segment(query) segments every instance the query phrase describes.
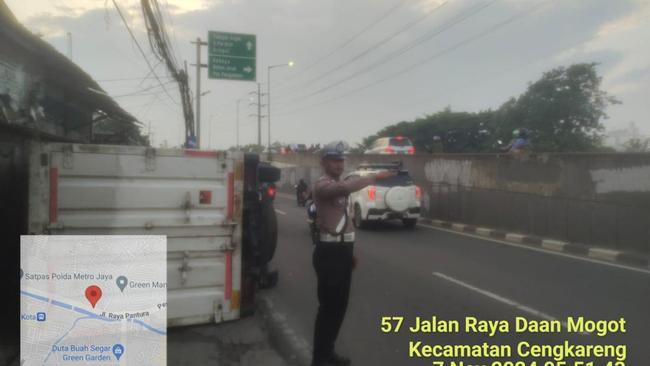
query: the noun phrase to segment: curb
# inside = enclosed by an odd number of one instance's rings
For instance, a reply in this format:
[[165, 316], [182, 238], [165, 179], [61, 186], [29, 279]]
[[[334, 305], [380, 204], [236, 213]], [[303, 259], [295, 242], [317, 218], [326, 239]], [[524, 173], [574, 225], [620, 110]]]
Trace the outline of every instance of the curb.
[[256, 308], [261, 317], [262, 321], [270, 336], [271, 343], [277, 350], [291, 365], [304, 366], [309, 366], [311, 362], [311, 348], [309, 344], [292, 330], [287, 323], [285, 316], [275, 311], [273, 302], [263, 293], [259, 293], [256, 300]]
[[471, 225], [434, 219], [420, 218], [418, 222], [456, 231], [473, 234], [484, 237], [504, 240], [509, 242], [542, 248], [547, 250], [581, 255], [598, 260], [642, 267], [650, 268], [650, 256], [637, 253], [620, 251], [608, 248], [589, 246], [583, 244], [566, 242], [559, 240], [543, 238], [519, 233], [509, 232], [483, 227], [478, 227]]

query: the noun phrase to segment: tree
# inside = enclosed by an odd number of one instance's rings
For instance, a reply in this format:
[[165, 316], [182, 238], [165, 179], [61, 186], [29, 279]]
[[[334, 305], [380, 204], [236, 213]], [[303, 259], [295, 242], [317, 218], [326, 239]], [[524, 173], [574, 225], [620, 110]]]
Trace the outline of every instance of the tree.
[[490, 127], [494, 112], [486, 111], [477, 113], [461, 112], [455, 112], [448, 107], [442, 111], [419, 118], [411, 122], [404, 121], [384, 128], [375, 135], [365, 138], [361, 145], [368, 148], [376, 138], [390, 136], [406, 136], [412, 141], [417, 151], [430, 151], [435, 143], [440, 143], [444, 152], [482, 152], [491, 150], [490, 139], [492, 133]]
[[370, 147], [362, 143], [357, 143], [356, 146], [350, 148], [348, 152], [351, 154], [362, 154]]
[[441, 111], [410, 121], [402, 121], [383, 129], [376, 134], [365, 138], [361, 145], [368, 148], [376, 138], [401, 135], [411, 138], [417, 151], [431, 150], [432, 145], [442, 144], [443, 151], [451, 153], [462, 152], [467, 153], [497, 151], [501, 143], [506, 143], [512, 139], [512, 132], [516, 129], [526, 128], [529, 132], [534, 150], [554, 152], [575, 151], [602, 151], [602, 120], [608, 117], [605, 112], [608, 105], [621, 103], [600, 88], [601, 80], [596, 71], [596, 64], [590, 63], [557, 68], [547, 72], [537, 81], [530, 84], [525, 92], [518, 97], [509, 99], [496, 110], [490, 110], [473, 113], [469, 112], [455, 112], [448, 107]]
[[624, 144], [624, 152], [635, 152], [637, 153], [642, 152], [650, 152], [650, 138], [645, 139], [637, 138], [633, 138], [629, 140]]
[[501, 139], [509, 138], [512, 130], [516, 128], [526, 128], [531, 131], [535, 150], [546, 151], [591, 151], [600, 148], [603, 128], [602, 120], [607, 118], [606, 109], [608, 105], [621, 103], [600, 88], [601, 79], [597, 74], [595, 63], [583, 63], [565, 67], [560, 67], [544, 73], [541, 79], [529, 85], [525, 93], [515, 99], [511, 99], [500, 107], [494, 127], [497, 137]]

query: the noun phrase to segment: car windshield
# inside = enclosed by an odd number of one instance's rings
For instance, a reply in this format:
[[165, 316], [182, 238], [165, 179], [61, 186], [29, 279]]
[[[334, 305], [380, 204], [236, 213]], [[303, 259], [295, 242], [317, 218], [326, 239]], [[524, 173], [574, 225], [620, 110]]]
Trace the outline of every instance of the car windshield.
[[412, 146], [412, 145], [411, 141], [407, 138], [394, 137], [396, 138], [390, 138], [390, 145], [393, 146], [401, 147]]
[[414, 185], [413, 180], [407, 171], [400, 171], [397, 175], [387, 179], [378, 180], [375, 185], [383, 187], [408, 186]]

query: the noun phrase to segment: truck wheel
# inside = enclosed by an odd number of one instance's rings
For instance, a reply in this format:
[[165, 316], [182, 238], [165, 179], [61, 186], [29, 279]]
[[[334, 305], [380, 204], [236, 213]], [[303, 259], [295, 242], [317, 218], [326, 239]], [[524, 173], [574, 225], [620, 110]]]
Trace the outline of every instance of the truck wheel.
[[411, 218], [404, 218], [406, 219], [402, 219], [402, 221], [405, 227], [411, 229], [415, 228], [415, 227], [417, 223], [417, 219]]
[[270, 289], [276, 287], [279, 279], [279, 274], [277, 270], [272, 270], [274, 271], [269, 270], [268, 266], [264, 265], [262, 268], [258, 281], [258, 285], [260, 289]]
[[260, 248], [259, 246], [261, 264], [267, 264], [272, 260], [277, 246], [277, 233], [278, 235], [277, 219], [272, 202], [261, 206], [261, 219], [259, 231], [259, 238]]
[[362, 213], [359, 205], [355, 203], [354, 210], [353, 224], [356, 228], [360, 229], [364, 229], [367, 225], [367, 221], [362, 218]]

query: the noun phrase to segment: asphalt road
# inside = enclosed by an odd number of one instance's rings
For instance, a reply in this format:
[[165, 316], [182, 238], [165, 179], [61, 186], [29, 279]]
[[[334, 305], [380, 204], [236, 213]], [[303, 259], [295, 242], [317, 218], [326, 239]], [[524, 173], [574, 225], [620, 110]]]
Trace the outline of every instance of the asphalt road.
[[[430, 365], [441, 358], [409, 358], [409, 341], [420, 341], [424, 344], [479, 344], [483, 343], [512, 345], [514, 353], [519, 341], [548, 345], [562, 344], [565, 340], [577, 344], [598, 344], [627, 345], [626, 365], [650, 365], [650, 271], [633, 269], [544, 251], [527, 249], [501, 242], [446, 231], [420, 225], [414, 230], [404, 229], [399, 222], [374, 225], [368, 230], [358, 231], [355, 251], [359, 264], [353, 275], [352, 291], [347, 316], [337, 343], [337, 351], [351, 357], [354, 365]], [[311, 264], [312, 248], [303, 208], [296, 207], [295, 201], [279, 196], [276, 203], [279, 225], [279, 244], [273, 263], [280, 271], [279, 285], [266, 293], [276, 310], [285, 317], [289, 327], [311, 344], [316, 308], [316, 278]], [[565, 321], [567, 317], [584, 317], [595, 320], [616, 320], [624, 317], [626, 331], [600, 337], [593, 333], [568, 333], [564, 327], [560, 333], [515, 333], [514, 321], [518, 315], [531, 320], [554, 319]], [[459, 320], [460, 333], [412, 333], [407, 330], [418, 316], [429, 320], [432, 316], [447, 320]], [[508, 320], [510, 331], [495, 334], [465, 333], [465, 319], [468, 315], [483, 320]], [[404, 323], [399, 333], [384, 333], [379, 330], [383, 316], [404, 316]], [[448, 358], [443, 361], [465, 361], [465, 365], [490, 365], [489, 359], [469, 358]], [[595, 361], [592, 366], [608, 366], [606, 358], [581, 357], [569, 360]], [[525, 358], [529, 366], [534, 359], [540, 361], [537, 365], [551, 366], [541, 361], [548, 358]], [[504, 360], [520, 359], [515, 355]]]

